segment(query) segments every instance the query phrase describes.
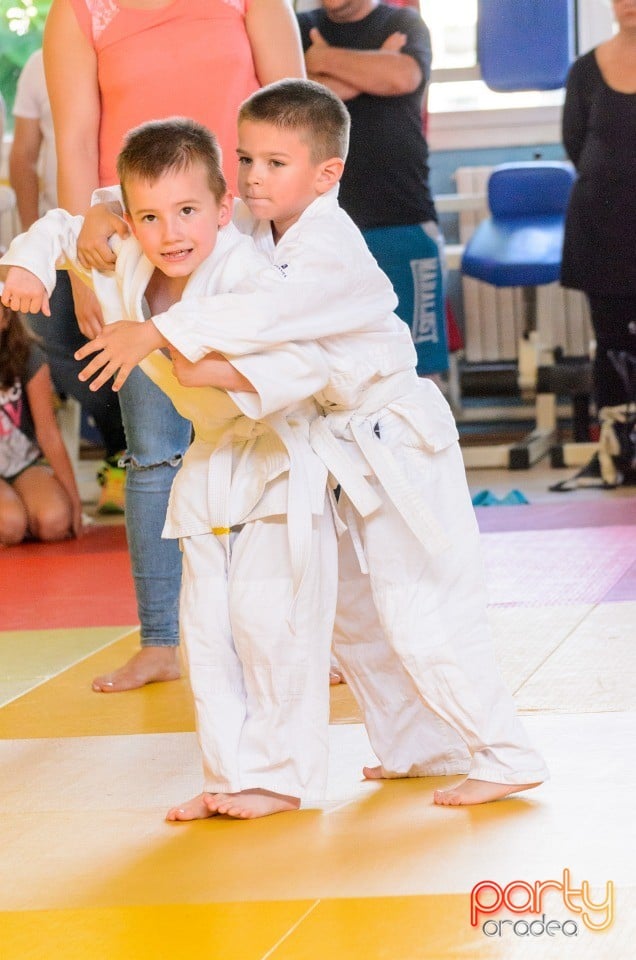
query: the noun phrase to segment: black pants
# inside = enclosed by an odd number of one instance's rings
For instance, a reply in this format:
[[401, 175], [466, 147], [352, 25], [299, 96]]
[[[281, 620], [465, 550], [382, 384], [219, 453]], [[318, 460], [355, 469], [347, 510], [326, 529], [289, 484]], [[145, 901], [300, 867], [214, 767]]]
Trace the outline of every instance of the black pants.
[[630, 332], [630, 324], [632, 330], [636, 331], [636, 298], [617, 298], [588, 295], [591, 312], [591, 318], [597, 345], [594, 371], [595, 399], [599, 410], [604, 406], [614, 406], [632, 401], [636, 401], [636, 397], [630, 397], [623, 381], [608, 355], [610, 351], [636, 354], [636, 332]]

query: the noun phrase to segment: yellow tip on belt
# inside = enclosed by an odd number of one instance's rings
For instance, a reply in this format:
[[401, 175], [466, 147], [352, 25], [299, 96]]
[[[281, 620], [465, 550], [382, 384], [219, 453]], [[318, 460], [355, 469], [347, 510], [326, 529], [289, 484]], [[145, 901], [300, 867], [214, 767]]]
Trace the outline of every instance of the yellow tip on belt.
[[211, 530], [212, 533], [218, 536], [225, 535], [229, 535], [230, 531], [230, 528], [220, 527], [213, 527]]

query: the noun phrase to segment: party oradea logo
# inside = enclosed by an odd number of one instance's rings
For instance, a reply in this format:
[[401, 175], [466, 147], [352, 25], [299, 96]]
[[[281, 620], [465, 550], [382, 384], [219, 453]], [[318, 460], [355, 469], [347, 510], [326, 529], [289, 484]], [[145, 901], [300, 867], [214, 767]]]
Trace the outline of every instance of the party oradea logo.
[[[473, 927], [480, 926], [484, 935], [491, 938], [513, 935], [519, 937], [577, 937], [582, 927], [590, 931], [601, 932], [610, 928], [614, 921], [614, 885], [612, 881], [607, 881], [603, 895], [593, 894], [591, 884], [584, 879], [578, 888], [573, 885], [570, 869], [565, 868], [561, 880], [544, 880], [531, 883], [524, 880], [514, 880], [503, 887], [494, 880], [482, 880], [473, 887], [470, 894], [470, 920]], [[547, 911], [554, 908], [562, 903], [571, 915], [565, 919], [549, 918]]]

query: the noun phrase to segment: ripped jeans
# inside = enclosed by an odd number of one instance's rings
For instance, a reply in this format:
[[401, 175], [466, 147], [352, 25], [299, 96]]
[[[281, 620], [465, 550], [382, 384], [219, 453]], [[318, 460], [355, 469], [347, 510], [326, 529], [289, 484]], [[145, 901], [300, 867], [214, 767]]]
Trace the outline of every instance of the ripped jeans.
[[181, 579], [181, 555], [177, 539], [162, 540], [161, 535], [165, 520], [170, 490], [184, 454], [191, 441], [191, 424], [177, 413], [170, 399], [137, 367], [128, 378], [119, 395], [127, 443], [127, 451], [124, 462], [127, 469], [126, 488], [126, 527], [140, 623], [142, 646], [176, 646], [179, 642], [178, 610]]

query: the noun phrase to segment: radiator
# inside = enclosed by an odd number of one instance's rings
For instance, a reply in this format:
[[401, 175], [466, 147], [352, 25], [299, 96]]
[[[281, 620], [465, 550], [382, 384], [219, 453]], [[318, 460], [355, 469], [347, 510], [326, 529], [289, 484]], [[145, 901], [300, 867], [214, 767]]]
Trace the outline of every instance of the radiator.
[[[463, 276], [462, 285], [464, 309], [464, 323], [465, 357], [468, 362], [515, 361], [518, 356], [518, 344], [524, 330], [521, 288], [497, 288], [474, 279]], [[560, 347], [566, 357], [581, 357], [589, 355], [592, 336], [587, 302], [582, 293], [565, 289], [556, 283], [539, 287], [537, 293], [537, 327], [542, 348], [549, 351]], [[480, 221], [488, 215], [487, 198], [487, 183], [492, 166], [459, 167], [455, 172], [456, 190], [462, 194], [478, 194], [484, 197], [482, 209], [461, 211], [459, 215], [459, 240], [465, 244]]]

